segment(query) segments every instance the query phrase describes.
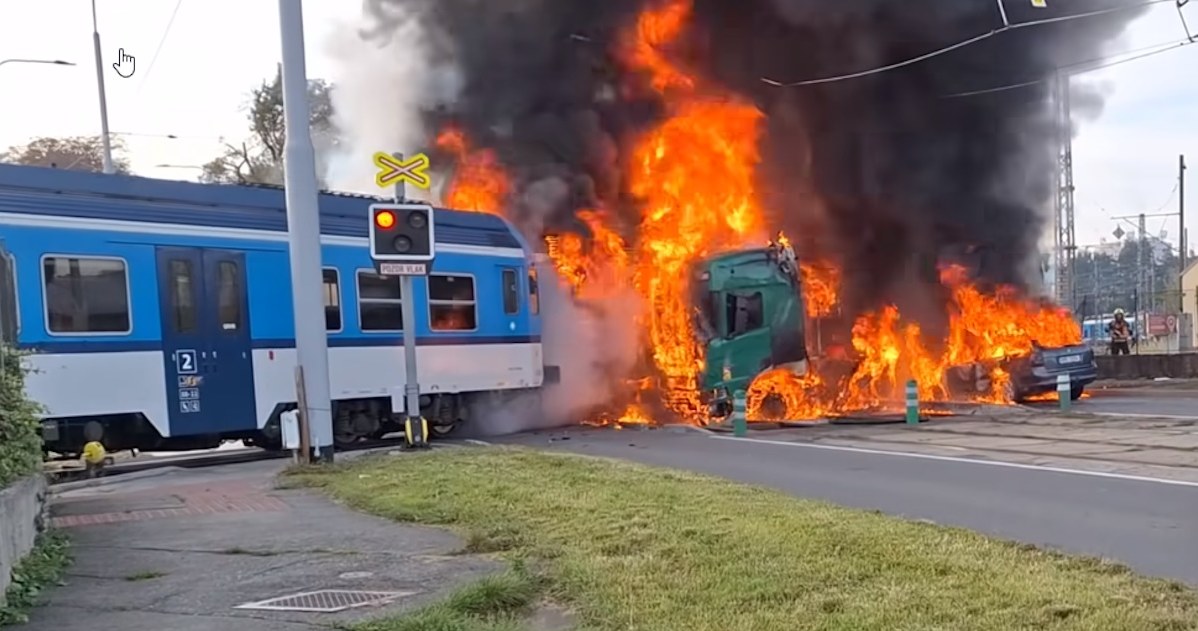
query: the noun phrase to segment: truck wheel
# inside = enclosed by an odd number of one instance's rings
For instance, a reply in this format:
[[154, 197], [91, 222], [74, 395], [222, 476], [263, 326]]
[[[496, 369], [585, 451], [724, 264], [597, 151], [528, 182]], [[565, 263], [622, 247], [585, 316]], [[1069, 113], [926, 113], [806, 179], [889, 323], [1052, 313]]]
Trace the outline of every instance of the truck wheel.
[[1077, 400], [1082, 396], [1084, 392], [1084, 386], [1072, 386], [1070, 392], [1070, 398], [1073, 402]]

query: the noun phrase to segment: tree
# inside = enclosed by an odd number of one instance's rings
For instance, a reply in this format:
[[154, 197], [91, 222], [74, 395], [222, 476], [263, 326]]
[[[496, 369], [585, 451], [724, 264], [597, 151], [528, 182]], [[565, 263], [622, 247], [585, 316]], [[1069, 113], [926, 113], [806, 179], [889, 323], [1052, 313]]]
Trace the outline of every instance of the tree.
[[1143, 269], [1139, 264], [1139, 252], [1141, 243], [1138, 239], [1130, 238], [1123, 241], [1115, 254], [1095, 251], [1080, 251], [1075, 259], [1074, 281], [1078, 299], [1077, 311], [1082, 315], [1091, 316], [1110, 313], [1118, 307], [1130, 312], [1136, 310], [1162, 312], [1177, 311], [1177, 280], [1179, 272], [1179, 259], [1171, 248], [1159, 239], [1151, 238], [1147, 242]]
[[[45, 137], [37, 138], [24, 145], [11, 147], [0, 156], [0, 161], [27, 165], [97, 172], [103, 172], [103, 143], [100, 136], [78, 136], [63, 138]], [[114, 169], [119, 173], [129, 173], [129, 162], [121, 155], [126, 147], [120, 138], [112, 137], [110, 142], [113, 155]]]
[[[224, 153], [204, 165], [201, 181], [209, 183], [264, 184], [282, 185], [283, 181], [283, 160], [285, 132], [281, 72], [272, 79], [264, 82], [252, 91], [247, 113], [250, 135], [249, 140], [239, 143], [226, 143]], [[319, 162], [335, 144], [336, 135], [332, 122], [333, 108], [331, 98], [332, 87], [321, 79], [309, 81], [308, 91], [310, 112], [309, 124], [317, 154], [319, 178], [323, 170]]]

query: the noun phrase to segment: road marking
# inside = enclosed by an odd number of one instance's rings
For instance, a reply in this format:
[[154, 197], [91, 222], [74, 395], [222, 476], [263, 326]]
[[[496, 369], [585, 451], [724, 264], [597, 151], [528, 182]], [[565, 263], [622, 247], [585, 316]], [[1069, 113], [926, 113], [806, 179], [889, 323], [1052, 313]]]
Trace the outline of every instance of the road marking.
[[985, 460], [974, 458], [913, 453], [834, 445], [830, 445], [713, 435], [711, 439], [750, 442], [782, 446], [901, 457], [1020, 469], [1134, 481], [1198, 488], [1198, 482], [1107, 472], [1037, 465], [1000, 461]]
[[1150, 414], [1127, 413], [1113, 412], [1086, 412], [1095, 416], [1114, 417], [1147, 418], [1155, 418], [1177, 420], [1198, 420], [1198, 416], [1186, 415]]

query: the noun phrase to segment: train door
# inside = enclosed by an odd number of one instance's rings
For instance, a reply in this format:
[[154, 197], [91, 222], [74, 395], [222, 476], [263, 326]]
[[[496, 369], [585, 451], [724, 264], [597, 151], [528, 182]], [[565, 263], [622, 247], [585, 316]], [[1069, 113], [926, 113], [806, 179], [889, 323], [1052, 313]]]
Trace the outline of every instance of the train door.
[[257, 429], [252, 366], [252, 351], [247, 308], [248, 296], [243, 254], [217, 250], [193, 248], [159, 248], [157, 255], [164, 356], [172, 436], [225, 433]]
[[0, 342], [15, 346], [18, 342], [18, 323], [15, 272], [12, 258], [2, 240], [0, 240]]

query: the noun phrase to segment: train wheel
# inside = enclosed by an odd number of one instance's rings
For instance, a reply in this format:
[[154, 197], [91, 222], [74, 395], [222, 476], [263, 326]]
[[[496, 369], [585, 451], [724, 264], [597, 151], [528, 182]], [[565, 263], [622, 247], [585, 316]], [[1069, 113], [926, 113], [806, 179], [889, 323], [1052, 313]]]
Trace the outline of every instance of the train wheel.
[[459, 422], [455, 420], [447, 424], [443, 423], [432, 424], [429, 429], [430, 433], [435, 436], [443, 438], [452, 434], [457, 429]]

